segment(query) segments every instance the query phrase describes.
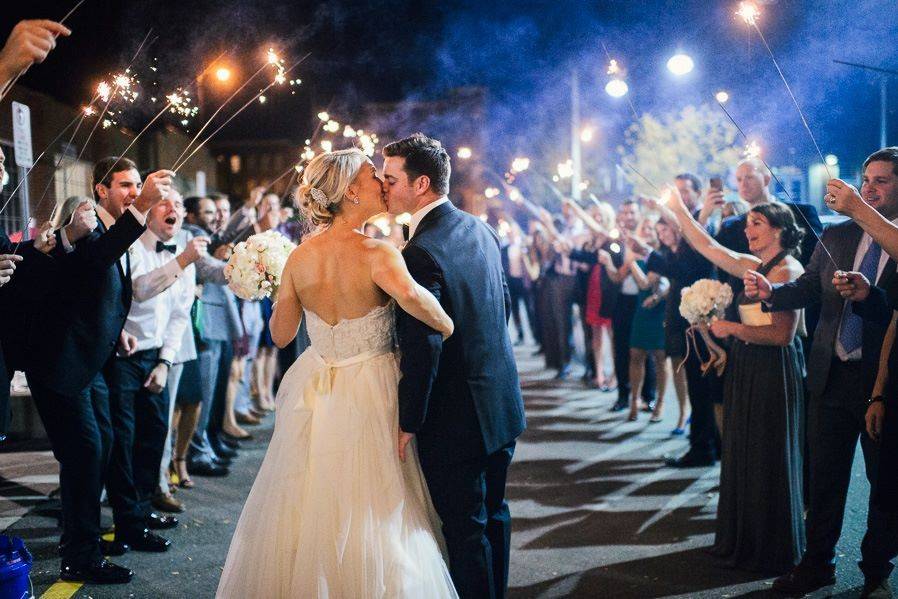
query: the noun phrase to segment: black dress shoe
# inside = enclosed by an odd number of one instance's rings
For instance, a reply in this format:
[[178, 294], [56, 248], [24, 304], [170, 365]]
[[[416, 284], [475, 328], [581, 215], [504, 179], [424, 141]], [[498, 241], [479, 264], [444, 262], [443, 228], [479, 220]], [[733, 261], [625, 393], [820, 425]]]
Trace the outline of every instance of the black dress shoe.
[[665, 465], [676, 468], [689, 468], [713, 466], [715, 463], [714, 457], [709, 455], [707, 456], [702, 456], [688, 452], [680, 457], [669, 457], [665, 459]]
[[129, 545], [120, 541], [115, 540], [111, 541], [100, 539], [100, 550], [103, 555], [109, 557], [115, 557], [123, 555], [129, 551], [130, 549]]
[[214, 441], [210, 440], [210, 445], [213, 451], [218, 457], [229, 458], [233, 458], [238, 455], [237, 451], [224, 443], [219, 438]]
[[171, 545], [170, 541], [149, 531], [147, 528], [141, 531], [127, 535], [116, 533], [116, 536], [123, 542], [127, 543], [133, 551], [160, 553], [168, 551]]
[[210, 439], [213, 449], [222, 446], [235, 451], [241, 448], [238, 440], [232, 437], [226, 436], [223, 432]]
[[60, 579], [64, 581], [76, 581], [94, 584], [122, 584], [130, 582], [133, 573], [130, 569], [122, 567], [105, 560], [102, 560], [94, 564], [87, 566], [79, 567], [63, 565], [60, 572]]
[[212, 463], [218, 466], [225, 467], [230, 466], [234, 461], [230, 458], [225, 458], [217, 456], [212, 459]]
[[774, 580], [772, 587], [774, 591], [792, 596], [802, 596], [823, 587], [832, 585], [836, 582], [834, 566], [828, 564], [823, 566], [812, 566], [799, 564], [788, 573]]
[[173, 516], [161, 515], [151, 512], [147, 518], [147, 528], [151, 530], [164, 530], [176, 528], [179, 522], [177, 518]]
[[624, 410], [629, 407], [629, 401], [625, 399], [618, 399], [612, 407], [610, 411], [613, 412], [619, 412]]
[[229, 474], [229, 469], [225, 467], [216, 465], [207, 461], [199, 461], [195, 462], [188, 462], [187, 467], [189, 474], [193, 475], [213, 477], [221, 477]]

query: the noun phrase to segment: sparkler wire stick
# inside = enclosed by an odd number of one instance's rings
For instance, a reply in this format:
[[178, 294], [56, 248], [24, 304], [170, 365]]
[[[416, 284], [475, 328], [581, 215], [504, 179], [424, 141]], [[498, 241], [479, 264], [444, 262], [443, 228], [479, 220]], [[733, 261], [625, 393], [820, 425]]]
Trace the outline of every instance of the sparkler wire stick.
[[[87, 138], [85, 139], [79, 152], [73, 163], [77, 162], [83, 154], [89, 142], [92, 138], [108, 109], [118, 90], [118, 85], [116, 82], [95, 124]], [[149, 39], [153, 30], [151, 28], [146, 35], [138, 47], [129, 64], [126, 70], [132, 66]], [[54, 179], [50, 179], [34, 209], [35, 213], [39, 210]], [[66, 155], [61, 155], [59, 159], [54, 166], [54, 172], [58, 170]], [[69, 141], [69, 145], [72, 143], [77, 132], [77, 127]], [[97, 93], [91, 101], [92, 104], [99, 96]], [[82, 121], [87, 115], [82, 110]], [[55, 206], [53, 212], [55, 214]]]
[[754, 19], [748, 21], [755, 29], [767, 51], [797, 110], [803, 125], [807, 132], [823, 164], [829, 178], [832, 179], [832, 175], [820, 148], [811, 130], [803, 112], [772, 51], [759, 27]]
[[[176, 172], [188, 161], [214, 136], [244, 110], [254, 102], [268, 90], [273, 86], [277, 84], [277, 80], [274, 80], [249, 100], [234, 113], [229, 118], [210, 134], [199, 144], [192, 150], [190, 154], [179, 163], [173, 166], [171, 170]], [[288, 73], [306, 59], [310, 54], [307, 55], [295, 63], [288, 69], [284, 70], [284, 74]]]
[[172, 106], [173, 102], [169, 101], [144, 127], [134, 138], [125, 149], [125, 150], [121, 152], [115, 162], [110, 167], [106, 173], [98, 180], [103, 182], [112, 171], [119, 162], [134, 145], [144, 132], [168, 110], [168, 108]]
[[79, 119], [83, 120], [86, 115], [81, 111], [47, 146], [32, 163], [31, 167], [27, 169], [22, 178], [13, 190], [10, 192], [9, 197], [0, 209], [0, 215], [4, 212], [12, 198], [27, 178], [30, 173], [46, 153]]
[[228, 103], [267, 67], [270, 63], [266, 63], [261, 67], [251, 76], [234, 92], [229, 96], [209, 118], [202, 126], [196, 134], [187, 145], [180, 155], [173, 161], [175, 166], [191, 148], [191, 147], [207, 127]]
[[[810, 231], [815, 237], [822, 248], [836, 269], [839, 270], [839, 267], [831, 253], [824, 243], [820, 235], [817, 234], [812, 225], [804, 213], [798, 210]], [[796, 203], [786, 187], [777, 176], [767, 162], [759, 155], [756, 157], [761, 161], [777, 184], [781, 187], [788, 198], [794, 204]], [[716, 102], [728, 118], [747, 142], [748, 138], [746, 134], [722, 103]]]
[[[652, 187], [656, 192], [661, 193], [661, 189], [654, 183], [637, 170], [637, 169], [625, 161], [622, 161], [622, 164], [631, 170], [644, 181]], [[620, 165], [615, 165], [620, 169]]]
[[[18, 80], [27, 70], [27, 67], [18, 73], [3, 89], [0, 93], [0, 99], [1, 101], [15, 85]], [[80, 0], [59, 22], [60, 24], [64, 24], [67, 19], [87, 0]], [[54, 39], [59, 36], [54, 35]]]

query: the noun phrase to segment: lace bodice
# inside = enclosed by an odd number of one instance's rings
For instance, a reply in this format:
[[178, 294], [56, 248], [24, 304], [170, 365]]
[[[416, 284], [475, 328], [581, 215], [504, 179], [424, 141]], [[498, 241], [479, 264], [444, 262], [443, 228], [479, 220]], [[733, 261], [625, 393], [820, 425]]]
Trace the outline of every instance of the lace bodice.
[[391, 301], [389, 304], [375, 308], [363, 317], [342, 320], [332, 326], [326, 322], [313, 312], [306, 310], [307, 328], [312, 346], [324, 360], [331, 362], [343, 360], [370, 352], [377, 354], [384, 353], [392, 350], [394, 346], [394, 305]]

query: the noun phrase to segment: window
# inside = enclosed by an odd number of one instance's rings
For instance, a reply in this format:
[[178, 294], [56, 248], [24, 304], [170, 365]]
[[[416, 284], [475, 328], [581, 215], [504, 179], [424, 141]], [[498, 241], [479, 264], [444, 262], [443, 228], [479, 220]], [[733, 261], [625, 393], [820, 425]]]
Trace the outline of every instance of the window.
[[89, 162], [81, 160], [74, 161], [72, 157], [57, 155], [53, 164], [59, 165], [54, 173], [55, 197], [57, 202], [63, 202], [67, 197], [76, 196], [93, 197], [91, 185], [92, 181], [92, 168]]

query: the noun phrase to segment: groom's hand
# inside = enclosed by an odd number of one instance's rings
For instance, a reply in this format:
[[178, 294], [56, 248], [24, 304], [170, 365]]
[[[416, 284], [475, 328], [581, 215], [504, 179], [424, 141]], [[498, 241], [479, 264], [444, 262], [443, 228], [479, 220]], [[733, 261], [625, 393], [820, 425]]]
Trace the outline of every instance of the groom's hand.
[[406, 459], [406, 451], [408, 446], [410, 442], [414, 437], [414, 433], [407, 433], [399, 429], [398, 446], [399, 459], [404, 463]]

